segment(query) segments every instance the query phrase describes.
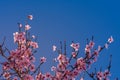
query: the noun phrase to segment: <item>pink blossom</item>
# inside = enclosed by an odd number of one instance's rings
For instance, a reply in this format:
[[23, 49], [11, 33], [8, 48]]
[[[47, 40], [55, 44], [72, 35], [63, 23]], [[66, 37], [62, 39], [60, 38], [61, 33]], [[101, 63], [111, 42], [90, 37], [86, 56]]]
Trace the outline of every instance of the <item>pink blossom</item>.
[[54, 44], [52, 48], [54, 52], [55, 51], [56, 51], [57, 48]]
[[26, 46], [22, 44], [20, 48], [22, 50], [26, 50]]
[[103, 73], [102, 72], [98, 72], [97, 74], [97, 78], [100, 80], [102, 80], [103, 76]]
[[26, 24], [25, 26], [25, 30], [29, 30], [31, 28], [30, 25]]
[[81, 76], [80, 80], [84, 80], [83, 76], [82, 78]]
[[30, 71], [35, 71], [35, 65], [32, 64], [30, 67]]
[[78, 58], [76, 63], [77, 69], [81, 71], [86, 69], [86, 64], [83, 58], [81, 57], [82, 58]]
[[8, 62], [4, 62], [3, 65], [2, 69], [6, 71], [10, 69], [10, 66]]
[[20, 29], [22, 26], [21, 22], [19, 25]]
[[102, 47], [100, 46], [98, 46], [98, 51], [101, 51]]
[[88, 46], [90, 45], [86, 45], [85, 50], [86, 53], [90, 53], [91, 51], [90, 47]]
[[28, 75], [25, 75], [24, 80], [34, 80], [34, 78], [30, 75], [26, 74]]
[[41, 73], [40, 73], [36, 75], [36, 80], [45, 80], [45, 75], [44, 75]]
[[35, 39], [35, 35], [32, 35], [32, 38]]
[[4, 72], [3, 76], [4, 76], [5, 79], [9, 79], [11, 75], [10, 74], [9, 72]]
[[28, 15], [28, 19], [32, 20], [33, 18], [33, 16], [32, 15]]
[[33, 56], [31, 56], [30, 59], [31, 62], [35, 62], [35, 57]]
[[56, 71], [56, 67], [54, 66], [52, 66], [51, 69], [51, 71]]
[[92, 41], [91, 40], [89, 44], [90, 48], [94, 48], [92, 47], [96, 44]]
[[111, 44], [114, 40], [112, 36], [108, 39], [109, 44], [110, 42]]
[[48, 71], [45, 75], [46, 79], [48, 79], [52, 76], [51, 75]]
[[[18, 32], [13, 33], [14, 38], [14, 42], [17, 44], [16, 49], [10, 50], [10, 51], [5, 47], [6, 48], [2, 47], [0, 53], [1, 51], [1, 56], [5, 58], [7, 60], [4, 62], [0, 62], [2, 66], [2, 70], [0, 75], [6, 80], [43, 80], [76, 80], [74, 79], [78, 76], [81, 78], [78, 80], [84, 80], [84, 76], [80, 76], [85, 74], [83, 73], [86, 72], [90, 67], [92, 63], [97, 61], [99, 53], [103, 48], [108, 47], [109, 43], [111, 43], [114, 41], [112, 37], [112, 35], [108, 40], [108, 41], [103, 47], [99, 46], [98, 45], [98, 49], [95, 49], [93, 48], [95, 43], [92, 41], [91, 41], [86, 45], [85, 49], [85, 53], [86, 53], [84, 57], [80, 57], [81, 53], [79, 56], [79, 50], [80, 46], [79, 43], [72, 43], [70, 46], [73, 48], [72, 53], [69, 54], [69, 50], [66, 54], [62, 53], [63, 49], [58, 55], [54, 60], [56, 66], [52, 66], [51, 68], [51, 72], [52, 70], [54, 74], [50, 74], [49, 72], [43, 73], [39, 72], [41, 71], [41, 64], [42, 64], [46, 62], [46, 58], [44, 57], [40, 57], [40, 62], [37, 68], [34, 64], [35, 60], [34, 53], [36, 52], [36, 48], [38, 48], [38, 43], [31, 40], [35, 39], [35, 37], [33, 34], [32, 37], [28, 34], [26, 30], [28, 30], [31, 28], [28, 24], [24, 26], [26, 27], [25, 28], [23, 32], [22, 29]], [[94, 77], [95, 79], [100, 80], [108, 80], [110, 75], [110, 71], [108, 70], [103, 71], [105, 72], [95, 72], [94, 75], [90, 74], [89, 75]], [[57, 48], [54, 44], [52, 47], [53, 51], [56, 51], [57, 49]], [[32, 15], [28, 15], [28, 19], [32, 20], [33, 18], [33, 16]], [[5, 50], [6, 50], [10, 54], [5, 54]], [[19, 30], [22, 26], [22, 25], [21, 23], [19, 26]], [[64, 52], [66, 51], [65, 49], [67, 49], [65, 45], [64, 47]], [[87, 73], [89, 73], [88, 71]], [[35, 75], [35, 79], [34, 77]]]
[[16, 32], [14, 34], [13, 32], [14, 38], [14, 42], [25, 43], [26, 40], [25, 36], [25, 32], [19, 32], [21, 33]]
[[34, 49], [37, 48], [38, 48], [38, 43], [34, 42], [31, 41], [30, 44]]
[[46, 62], [46, 58], [45, 57], [41, 57], [40, 60], [41, 64], [42, 63]]
[[74, 51], [78, 51], [79, 47], [80, 47], [79, 43], [72, 43], [70, 46], [76, 50]]
[[68, 64], [68, 60], [64, 54], [59, 54], [59, 57], [58, 55], [57, 59], [61, 65], [61, 63], [65, 63], [63, 64], [66, 65]]
[[94, 52], [95, 57], [96, 55], [97, 57], [99, 53], [96, 49]]
[[74, 59], [77, 55], [76, 52], [72, 52], [72, 56]]

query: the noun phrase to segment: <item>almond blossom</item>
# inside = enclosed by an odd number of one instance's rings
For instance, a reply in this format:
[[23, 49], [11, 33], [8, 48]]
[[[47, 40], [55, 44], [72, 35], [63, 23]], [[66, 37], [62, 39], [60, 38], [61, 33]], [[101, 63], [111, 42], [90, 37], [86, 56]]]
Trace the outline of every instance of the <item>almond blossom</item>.
[[110, 42], [111, 44], [114, 40], [112, 36], [108, 39], [109, 44]]
[[74, 51], [78, 51], [80, 46], [79, 43], [72, 43], [70, 46], [76, 50]]
[[5, 79], [9, 79], [11, 75], [10, 74], [9, 72], [5, 72], [3, 75]]
[[45, 57], [41, 57], [40, 60], [41, 64], [42, 63], [46, 62], [46, 58]]
[[28, 15], [28, 19], [32, 20], [33, 18], [33, 16], [32, 15]]
[[55, 51], [56, 51], [57, 48], [54, 44], [52, 48], [54, 52]]
[[31, 28], [29, 24], [26, 24], [25, 26], [25, 30], [29, 30]]
[[[80, 80], [85, 80], [85, 77], [80, 75], [86, 74], [91, 78], [94, 80], [108, 80], [111, 75], [110, 71], [111, 65], [111, 59], [110, 57], [110, 62], [105, 71], [97, 71], [89, 72], [89, 68], [90, 70], [92, 67], [91, 65], [95, 62], [97, 62], [98, 56], [99, 56], [101, 51], [106, 48], [114, 41], [112, 35], [105, 44], [106, 45], [100, 46], [99, 45], [96, 49], [95, 47], [95, 43], [92, 39], [88, 42], [83, 50], [85, 50], [85, 54], [82, 54], [85, 56], [81, 56], [82, 53], [79, 53], [79, 49], [80, 47], [79, 43], [76, 43], [72, 42], [70, 46], [71, 48], [72, 46], [72, 52], [67, 51], [66, 44], [65, 42], [63, 47], [61, 43], [61, 48], [57, 47], [54, 44], [52, 47], [53, 51], [58, 53], [59, 54], [55, 57], [53, 63], [54, 61], [55, 65], [51, 67], [51, 69], [52, 73], [48, 72], [43, 73], [42, 69], [41, 68], [42, 65], [46, 65], [43, 63], [45, 63], [47, 58], [45, 57], [40, 57], [40, 60], [37, 65], [34, 64], [36, 60], [35, 56], [34, 56], [37, 51], [37, 48], [39, 48], [39, 46], [37, 42], [35, 41], [35, 37], [33, 34], [32, 37], [29, 33], [29, 29], [31, 28], [29, 24], [26, 24], [24, 27], [21, 23], [19, 26], [19, 31], [14, 33], [13, 34], [14, 43], [17, 45], [14, 49], [10, 50], [4, 45], [5, 46], [1, 46], [0, 52], [0, 56], [6, 60], [2, 62], [2, 61], [0, 62], [1, 66], [0, 80], [3, 80], [3, 78], [6, 80], [78, 80], [77, 77]], [[28, 15], [28, 19], [32, 21], [33, 17], [32, 15]], [[23, 27], [24, 29], [24, 30], [22, 29]]]

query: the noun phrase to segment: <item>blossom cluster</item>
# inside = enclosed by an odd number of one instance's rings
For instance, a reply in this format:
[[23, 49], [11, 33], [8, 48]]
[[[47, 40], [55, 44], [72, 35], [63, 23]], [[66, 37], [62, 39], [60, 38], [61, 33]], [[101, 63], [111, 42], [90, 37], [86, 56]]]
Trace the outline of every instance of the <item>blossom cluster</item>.
[[[87, 73], [89, 76], [95, 80], [108, 80], [108, 78], [110, 75], [110, 69], [109, 69], [104, 72], [102, 72], [100, 71], [93, 75], [87, 71], [93, 63], [97, 61], [98, 56], [100, 53], [104, 48], [108, 48], [108, 45], [113, 42], [113, 37], [111, 36], [105, 44], [104, 46], [98, 46], [97, 49], [93, 49], [95, 44], [93, 40], [88, 41], [85, 48], [85, 56], [83, 57], [79, 56], [79, 51], [80, 45], [81, 44], [72, 42], [69, 46], [73, 49], [71, 53], [69, 54], [66, 53], [66, 42], [64, 43], [64, 52], [62, 52], [63, 50], [58, 48], [57, 46], [53, 45], [53, 47], [52, 47], [54, 52], [58, 52], [58, 56], [55, 59], [55, 63], [57, 63], [57, 65], [51, 67], [51, 71], [55, 74], [51, 74], [50, 72], [44, 73], [42, 73], [40, 68], [42, 64], [46, 62], [46, 58], [44, 57], [40, 57], [39, 65], [37, 66], [34, 64], [35, 60], [34, 54], [39, 47], [37, 42], [35, 40], [36, 37], [33, 34], [32, 37], [29, 33], [29, 29], [30, 31], [31, 27], [28, 23], [23, 26], [20, 22], [19, 25], [19, 31], [14, 33], [13, 34], [14, 43], [17, 45], [17, 48], [12, 50], [10, 50], [4, 45], [5, 46], [1, 46], [0, 51], [1, 57], [7, 59], [3, 62], [0, 62], [2, 67], [2, 70], [0, 76], [1, 79], [0, 80], [4, 79], [7, 80], [74, 80], [78, 77], [77, 76], [83, 73]], [[32, 15], [28, 15], [27, 19], [32, 20], [33, 18], [33, 16]], [[82, 76], [80, 80], [84, 80], [84, 78]], [[73, 59], [74, 63], [72, 61]], [[62, 43], [61, 46], [62, 48]], [[9, 54], [6, 54], [7, 53]]]

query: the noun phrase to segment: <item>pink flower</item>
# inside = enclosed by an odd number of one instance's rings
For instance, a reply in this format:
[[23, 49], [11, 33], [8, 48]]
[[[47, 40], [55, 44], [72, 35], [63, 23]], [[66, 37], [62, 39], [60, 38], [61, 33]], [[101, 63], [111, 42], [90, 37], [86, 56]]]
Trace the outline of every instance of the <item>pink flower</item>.
[[114, 41], [112, 35], [108, 40], [109, 43], [112, 43]]
[[45, 57], [41, 57], [40, 60], [41, 64], [42, 63], [46, 62], [46, 58]]
[[30, 71], [35, 71], [35, 65], [32, 64], [30, 67]]
[[33, 56], [31, 56], [30, 60], [31, 62], [35, 62], [35, 57]]
[[22, 26], [22, 24], [20, 22], [19, 25], [20, 29]]
[[106, 80], [110, 80], [106, 77], [110, 76], [110, 71], [106, 70], [105, 71], [103, 74], [103, 78]]
[[84, 80], [83, 76], [82, 78], [81, 76], [80, 80]]
[[14, 38], [14, 42], [25, 43], [26, 39], [25, 36], [25, 32], [19, 32], [21, 33], [16, 32], [14, 33], [13, 34]]
[[98, 72], [97, 74], [97, 78], [100, 80], [102, 80], [103, 76], [103, 73], [102, 72]]
[[88, 46], [90, 45], [86, 45], [85, 50], [86, 53], [90, 53], [92, 51], [89, 49], [92, 49]]
[[41, 73], [40, 73], [36, 75], [36, 79], [34, 80], [45, 80], [45, 76]]
[[26, 50], [26, 46], [25, 45], [21, 45], [21, 50]]
[[59, 54], [59, 57], [58, 55], [57, 59], [59, 62], [63, 62], [67, 60], [66, 59], [65, 55], [61, 54]]
[[4, 62], [3, 64], [3, 68], [2, 66], [3, 70], [5, 70], [6, 71], [10, 69], [10, 66], [8, 62]]
[[72, 52], [72, 56], [74, 59], [77, 55], [76, 52]]
[[72, 43], [70, 46], [76, 50], [74, 51], [78, 51], [79, 47], [80, 47], [79, 43]]
[[26, 24], [28, 25], [25, 25], [25, 30], [29, 30], [31, 28], [30, 25]]
[[102, 47], [100, 46], [98, 46], [98, 51], [101, 51]]
[[37, 48], [38, 48], [38, 43], [34, 42], [31, 41], [30, 44], [34, 49]]
[[32, 20], [33, 18], [33, 16], [32, 15], [28, 15], [28, 19]]
[[51, 71], [56, 71], [56, 67], [54, 66], [52, 66], [51, 69]]
[[32, 35], [32, 38], [35, 39], [35, 35]]
[[99, 53], [96, 49], [94, 52], [95, 57], [96, 55], [97, 57]]
[[30, 75], [26, 74], [28, 75], [25, 75], [24, 80], [34, 80], [34, 78]]
[[86, 69], [86, 64], [83, 58], [81, 57], [82, 58], [78, 58], [76, 63], [77, 69], [81, 71]]
[[47, 79], [51, 77], [50, 73], [48, 71], [45, 75], [45, 76]]
[[90, 41], [89, 45], [91, 49], [92, 48], [93, 48], [95, 44], [93, 41]]
[[54, 44], [52, 48], [54, 52], [55, 50], [56, 52], [56, 48], [57, 48]]
[[10, 74], [9, 72], [4, 72], [3, 76], [4, 76], [5, 79], [9, 79], [11, 75]]

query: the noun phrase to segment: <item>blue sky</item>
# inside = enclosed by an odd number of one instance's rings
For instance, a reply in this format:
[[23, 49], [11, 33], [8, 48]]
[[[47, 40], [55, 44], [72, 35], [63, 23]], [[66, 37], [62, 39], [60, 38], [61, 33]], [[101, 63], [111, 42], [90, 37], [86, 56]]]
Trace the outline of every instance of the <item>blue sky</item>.
[[[115, 1], [109, 0], [91, 0], [93, 1], [87, 0], [58, 0], [25, 0], [17, 0], [19, 1], [13, 0], [1, 0], [0, 3], [0, 40], [2, 43], [2, 38], [6, 35], [7, 39], [6, 43], [9, 48], [13, 48], [13, 41], [12, 36], [13, 38], [13, 32], [16, 32], [17, 28], [17, 22], [20, 22], [24, 24], [27, 15], [32, 14], [34, 17], [33, 21], [30, 21], [31, 27], [31, 33], [36, 35], [40, 38], [38, 38], [39, 45], [40, 47], [36, 56], [39, 59], [40, 56], [43, 56], [47, 57], [47, 60], [50, 61], [55, 57], [56, 53], [53, 53], [51, 48], [53, 44], [59, 45], [59, 41], [64, 41], [66, 39], [68, 47], [72, 40], [76, 41], [74, 42], [79, 42], [81, 46], [80, 50], [81, 54], [83, 54], [86, 41], [86, 38], [91, 38], [92, 34], [94, 37], [94, 39], [96, 43], [96, 45], [104, 45], [108, 38], [112, 35], [114, 39], [114, 43], [112, 43], [109, 47], [109, 49], [103, 51], [98, 60], [98, 64], [96, 62], [96, 65], [101, 65], [101, 66], [105, 67], [108, 62], [109, 56], [111, 54], [113, 55], [112, 66], [112, 70], [111, 68], [112, 75], [111, 80], [115, 77], [118, 76], [119, 78], [120, 74], [120, 46], [120, 4], [119, 6], [120, 2], [119, 0], [113, 0]], [[51, 69], [50, 68], [43, 65], [44, 67], [42, 68], [46, 71]], [[49, 63], [44, 65], [50, 66], [54, 63], [51, 62], [46, 62]], [[97, 67], [98, 69], [98, 66], [94, 66], [92, 67]], [[68, 52], [70, 51], [68, 48]]]

